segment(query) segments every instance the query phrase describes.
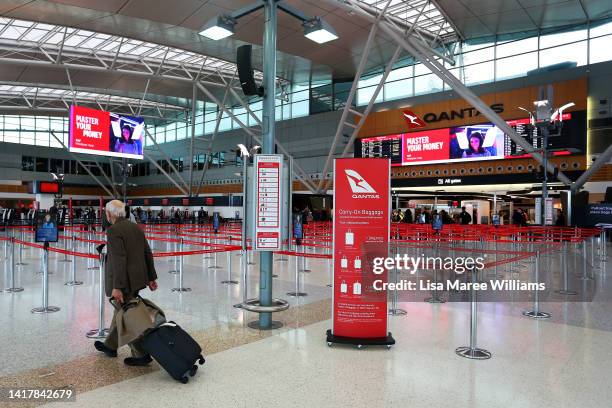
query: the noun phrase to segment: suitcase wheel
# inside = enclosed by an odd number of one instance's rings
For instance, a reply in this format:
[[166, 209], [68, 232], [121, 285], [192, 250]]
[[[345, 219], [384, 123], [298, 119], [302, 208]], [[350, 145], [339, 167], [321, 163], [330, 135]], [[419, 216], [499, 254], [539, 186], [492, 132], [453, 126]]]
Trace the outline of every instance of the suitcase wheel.
[[189, 379], [187, 376], [183, 376], [180, 380], [181, 383], [186, 384], [188, 383]]
[[202, 365], [205, 363], [205, 359], [201, 354], [198, 360], [198, 362], [201, 366]]
[[193, 365], [191, 369], [189, 371], [189, 375], [192, 377], [196, 375], [194, 374], [196, 374], [198, 370], [198, 366], [197, 365]]

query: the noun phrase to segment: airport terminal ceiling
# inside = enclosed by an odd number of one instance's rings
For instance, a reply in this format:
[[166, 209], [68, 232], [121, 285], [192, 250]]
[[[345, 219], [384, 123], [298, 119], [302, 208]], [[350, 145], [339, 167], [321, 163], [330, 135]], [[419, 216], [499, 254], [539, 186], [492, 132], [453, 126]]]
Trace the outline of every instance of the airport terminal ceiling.
[[[230, 78], [234, 68], [236, 47], [246, 43], [255, 44], [253, 58], [256, 75], [260, 77], [263, 18], [261, 10], [240, 19], [234, 36], [218, 41], [211, 41], [197, 34], [203, 24], [214, 15], [231, 12], [253, 2], [249, 0], [179, 0], [172, 2], [172, 7], [159, 0], [112, 0], [103, 2], [91, 0], [5, 0], [0, 5], [0, 83], [3, 87], [22, 86], [31, 93], [36, 93], [35, 89], [55, 89], [52, 95], [71, 90], [71, 86], [81, 92], [139, 99], [147, 88], [146, 99], [157, 106], [167, 105], [170, 110], [189, 109], [192, 90], [190, 79], [198, 75], [211, 84], [210, 89], [220, 100], [223, 93], [222, 84]], [[517, 34], [597, 20], [612, 15], [612, 5], [609, 1], [587, 0], [549, 1], [505, 0], [492, 2], [483, 0], [391, 0], [386, 11], [397, 23], [411, 23], [418, 19], [421, 34], [445, 44], [494, 35]], [[335, 1], [287, 0], [288, 4], [298, 8], [309, 16], [321, 16], [337, 31], [339, 39], [321, 46], [316, 46], [304, 36], [299, 22], [284, 13], [279, 13], [277, 70], [279, 80], [297, 84], [307, 82], [327, 81], [331, 78], [350, 78], [356, 71], [371, 25], [366, 21], [334, 5]], [[378, 32], [364, 72], [379, 70], [390, 58], [394, 48], [384, 34]], [[358, 2], [372, 10], [384, 8], [388, 2], [381, 0], [365, 0]], [[147, 76], [164, 60], [164, 78]], [[97, 69], [79, 69], [79, 65], [92, 65]], [[62, 52], [62, 64], [55, 63]], [[65, 34], [64, 47], [59, 47]], [[22, 105], [22, 114], [28, 114]]]

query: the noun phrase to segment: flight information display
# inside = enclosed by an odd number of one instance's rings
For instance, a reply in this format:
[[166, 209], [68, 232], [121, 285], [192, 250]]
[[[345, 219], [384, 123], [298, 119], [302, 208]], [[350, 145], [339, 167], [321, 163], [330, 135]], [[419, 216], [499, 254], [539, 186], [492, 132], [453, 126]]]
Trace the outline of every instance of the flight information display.
[[[477, 124], [366, 138], [358, 139], [355, 143], [355, 157], [389, 157], [394, 166], [439, 163], [488, 160], [511, 158], [530, 157], [524, 150], [492, 123]], [[586, 141], [586, 111], [563, 113], [563, 126], [559, 132], [550, 134], [548, 148], [558, 154], [578, 153], [585, 150]], [[543, 140], [536, 127], [531, 126], [528, 118], [506, 121], [525, 141], [537, 149], [543, 149]]]

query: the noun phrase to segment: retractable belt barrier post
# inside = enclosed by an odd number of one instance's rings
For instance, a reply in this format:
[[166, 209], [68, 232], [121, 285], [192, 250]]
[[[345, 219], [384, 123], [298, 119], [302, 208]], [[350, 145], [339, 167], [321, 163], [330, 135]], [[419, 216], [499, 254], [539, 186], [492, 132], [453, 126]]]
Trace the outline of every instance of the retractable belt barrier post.
[[98, 308], [99, 306], [98, 324], [98, 328], [90, 331], [86, 333], [86, 337], [90, 338], [97, 339], [105, 338], [109, 332], [109, 328], [105, 328], [105, 278], [104, 273], [105, 255], [101, 246], [98, 250], [99, 254], [99, 301]]
[[[231, 271], [232, 267], [232, 263], [231, 256], [232, 252], [230, 251], [226, 251], [227, 253], [227, 274], [228, 272], [227, 280], [221, 281], [222, 284], [232, 285], [239, 284], [239, 282], [235, 280], [232, 280]], [[231, 237], [228, 237], [228, 246], [231, 246]]]
[[561, 252], [561, 260], [563, 279], [563, 289], [557, 291], [557, 293], [564, 295], [576, 295], [577, 292], [570, 290], [569, 286], [568, 263], [568, 248], [567, 241], [563, 241], [563, 248]]
[[[392, 293], [392, 298], [391, 307], [388, 312], [389, 315], [394, 316], [402, 316], [407, 314], [407, 311], [402, 309], [398, 307], [398, 293], [397, 289], [394, 289]], [[393, 279], [394, 287], [397, 288], [399, 271], [396, 264], [393, 270]], [[398, 249], [399, 243], [396, 242], [394, 245], [391, 240], [388, 245], [393, 246], [392, 253], [394, 258], [396, 258], [398, 254]]]
[[[175, 241], [168, 241], [167, 246], [167, 248], [171, 251], [181, 251], [182, 253], [182, 238], [181, 240], [181, 247], [177, 249], [177, 242]], [[176, 269], [177, 261], [178, 256], [176, 255], [172, 258], [171, 262], [174, 264], [173, 269], [169, 270], [168, 273], [173, 274], [179, 274], [180, 272], [180, 266], [179, 264], [179, 269]], [[180, 259], [179, 262], [180, 264]]]
[[48, 242], [45, 242], [43, 249], [42, 257], [43, 261], [43, 269], [42, 298], [43, 306], [32, 309], [30, 313], [39, 314], [58, 312], [61, 308], [54, 306], [49, 306], [48, 303], [49, 289], [48, 252]]
[[72, 253], [73, 251], [71, 263], [72, 261], [71, 268], [71, 280], [65, 283], [65, 285], [70, 286], [78, 286], [83, 284], [83, 282], [81, 281], [77, 281], [76, 278], [76, 264], [77, 262], [75, 254], [76, 248], [75, 244], [76, 240], [76, 237], [73, 232], [72, 239]]
[[477, 281], [477, 273], [475, 268], [471, 268], [472, 282], [473, 283], [470, 294], [470, 301], [471, 305], [470, 312], [470, 345], [456, 348], [455, 353], [462, 357], [481, 360], [490, 359], [492, 355], [489, 351], [477, 347], [477, 296], [475, 288]]
[[[66, 234], [67, 232], [65, 228], [64, 227], [63, 236], [63, 247], [64, 251], [67, 251], [68, 236]], [[67, 263], [68, 262], [72, 262], [72, 260], [68, 259], [68, 255], [67, 252], [64, 252], [64, 256], [63, 259], [60, 259], [59, 262]], [[74, 246], [73, 244], [72, 250], [74, 251]]]
[[589, 276], [588, 272], [587, 251], [587, 242], [585, 237], [582, 242], [582, 253], [583, 269], [582, 267], [583, 272], [582, 276], [578, 279], [585, 281], [593, 280], [593, 277]]
[[[536, 289], [534, 292], [534, 300], [533, 309], [528, 311], [524, 311], [522, 314], [527, 317], [539, 319], [545, 319], [551, 317], [550, 313], [540, 311], [539, 298], [539, 291]], [[534, 280], [537, 285], [539, 282], [539, 274], [540, 264], [541, 258], [539, 249], [536, 252], [534, 266]]]
[[[28, 264], [24, 262], [23, 261], [23, 244], [20, 243], [19, 248], [19, 261], [15, 264], [19, 266], [24, 266]], [[25, 241], [24, 233], [24, 229], [20, 229], [20, 241], [23, 242]]]
[[[217, 270], [218, 269], [223, 269], [219, 266], [218, 265], [218, 252], [215, 251], [214, 254], [214, 264], [208, 267], [208, 269], [213, 269]], [[218, 244], [217, 243], [217, 240], [215, 235], [214, 245]], [[213, 246], [212, 237], [211, 239], [211, 247]]]
[[15, 264], [14, 241], [14, 237], [11, 236], [8, 241], [5, 241], [5, 244], [10, 245], [10, 252], [9, 250], [10, 258], [10, 280], [9, 287], [1, 289], [0, 288], [0, 292], [11, 293], [20, 292], [24, 291], [24, 287], [16, 287], [15, 282]]
[[300, 276], [298, 267], [299, 259], [301, 258], [296, 255], [294, 258], [295, 270], [295, 291], [286, 293], [289, 296], [296, 297], [300, 297], [307, 296], [307, 293], [303, 292], [300, 291]]
[[183, 262], [183, 246], [184, 242], [182, 237], [180, 240], [179, 249], [180, 253], [179, 258], [179, 268], [178, 272], [179, 276], [179, 287], [173, 288], [172, 291], [175, 292], [187, 292], [191, 291], [191, 288], [185, 287], [184, 288], [183, 281], [183, 271], [184, 267]]

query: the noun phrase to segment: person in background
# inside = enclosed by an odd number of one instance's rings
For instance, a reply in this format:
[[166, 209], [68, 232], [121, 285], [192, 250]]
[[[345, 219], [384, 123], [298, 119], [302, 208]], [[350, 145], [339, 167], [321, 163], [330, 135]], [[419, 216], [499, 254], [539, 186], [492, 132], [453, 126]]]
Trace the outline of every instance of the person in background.
[[133, 223], [137, 223], [136, 219], [134, 215], [131, 211], [130, 207], [126, 205], [125, 208], [125, 215], [124, 217]]
[[441, 210], [440, 213], [440, 215], [442, 219], [443, 224], [451, 224], [452, 222], [452, 220], [448, 214], [449, 213], [445, 210]]
[[[147, 287], [154, 292], [157, 288], [157, 275], [151, 250], [143, 231], [135, 224], [130, 222], [125, 218], [126, 210], [124, 203], [118, 200], [113, 200], [106, 204], [106, 215], [111, 225], [107, 230], [107, 260], [105, 268], [106, 295], [120, 304], [123, 304], [138, 296], [139, 291]], [[117, 357], [118, 335], [116, 320], [117, 310], [115, 310], [108, 336], [104, 342], [97, 341], [93, 344], [95, 348], [109, 357]], [[142, 338], [129, 344], [133, 357], [124, 358], [124, 364], [131, 366], [147, 366], [152, 360], [151, 356], [142, 349]]]
[[516, 208], [513, 213], [512, 218], [512, 223], [515, 225], [522, 226], [524, 222], [524, 218], [522, 212], [523, 211], [519, 208]]
[[559, 227], [563, 227], [566, 226], [565, 217], [564, 213], [563, 212], [561, 209], [557, 209], [556, 212], [556, 217], [555, 226]]
[[472, 219], [471, 215], [466, 211], [466, 207], [464, 206], [463, 205], [461, 213], [459, 215], [460, 221], [462, 225], [467, 225], [471, 223]]
[[427, 209], [425, 209], [423, 213], [424, 215], [424, 223], [428, 224], [432, 222], [432, 217], [431, 212]]
[[413, 223], [413, 218], [412, 213], [409, 208], [404, 211], [404, 218], [403, 222], [406, 223]]

